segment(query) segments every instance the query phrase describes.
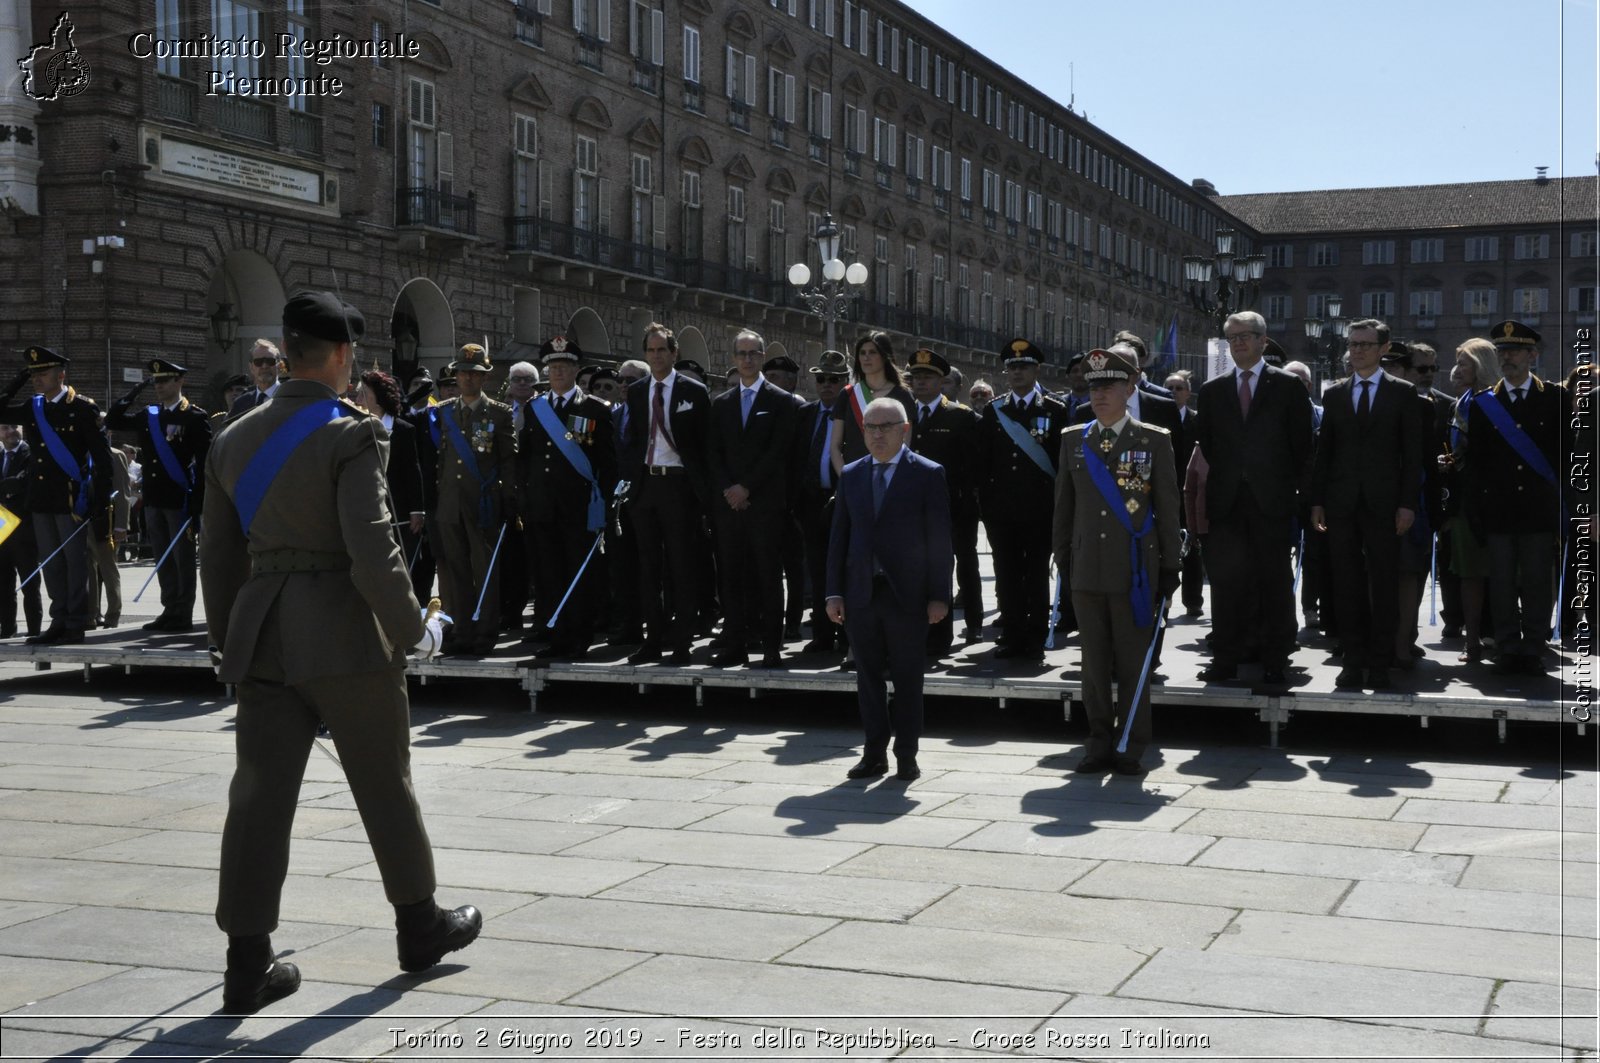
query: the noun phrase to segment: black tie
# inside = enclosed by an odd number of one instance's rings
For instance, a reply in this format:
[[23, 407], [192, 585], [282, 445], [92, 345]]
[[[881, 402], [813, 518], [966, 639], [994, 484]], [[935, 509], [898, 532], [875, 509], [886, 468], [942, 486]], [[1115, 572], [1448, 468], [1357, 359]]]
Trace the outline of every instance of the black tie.
[[920, 406], [919, 426], [926, 423], [931, 414], [931, 407], [926, 405]]
[[1512, 389], [1510, 393], [1511, 399], [1513, 405], [1519, 404], [1523, 396], [1521, 389]]
[[1371, 384], [1370, 380], [1360, 380], [1361, 393], [1359, 397], [1356, 411], [1358, 419], [1365, 419], [1370, 412], [1370, 395], [1369, 388]]

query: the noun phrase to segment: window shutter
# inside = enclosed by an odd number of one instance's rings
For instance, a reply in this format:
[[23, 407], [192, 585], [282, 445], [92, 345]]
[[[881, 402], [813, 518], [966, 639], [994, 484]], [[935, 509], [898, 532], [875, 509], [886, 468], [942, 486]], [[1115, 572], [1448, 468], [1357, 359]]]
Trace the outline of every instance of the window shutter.
[[752, 54], [744, 56], [745, 62], [744, 104], [752, 106], [756, 103], [756, 57]]
[[598, 29], [597, 36], [602, 42], [611, 40], [610, 9], [610, 0], [595, 0], [597, 6], [598, 20]]
[[822, 92], [821, 136], [831, 139], [831, 92]]
[[437, 186], [441, 192], [453, 192], [453, 134], [441, 132], [436, 134], [436, 158]]
[[538, 216], [548, 220], [553, 219], [552, 167], [547, 167], [541, 159], [538, 164]]
[[783, 116], [785, 121], [792, 125], [795, 119], [795, 99], [796, 95], [795, 80], [794, 75], [784, 75], [785, 81], [784, 88], [785, 92], [784, 99], [785, 107]]
[[664, 249], [666, 245], [666, 234], [665, 225], [666, 211], [664, 195], [653, 195], [652, 200], [652, 247], [659, 249]]
[[536, 0], [535, 10], [542, 16], [549, 16], [552, 12], [552, 0]]
[[575, 166], [572, 175], [572, 223], [574, 228], [580, 230], [588, 229], [588, 225], [582, 214], [581, 207], [582, 203], [581, 194], [582, 173]]
[[585, 32], [586, 28], [584, 22], [584, 0], [573, 0], [572, 5], [574, 30], [580, 33]]
[[602, 178], [597, 181], [598, 189], [598, 223], [597, 230], [600, 235], [608, 237], [611, 233], [611, 213], [609, 189], [610, 180]]
[[731, 100], [737, 99], [737, 54], [731, 45], [726, 45], [725, 50], [725, 84], [727, 97]]
[[651, 44], [650, 61], [657, 66], [664, 66], [664, 12], [657, 10], [651, 10]]

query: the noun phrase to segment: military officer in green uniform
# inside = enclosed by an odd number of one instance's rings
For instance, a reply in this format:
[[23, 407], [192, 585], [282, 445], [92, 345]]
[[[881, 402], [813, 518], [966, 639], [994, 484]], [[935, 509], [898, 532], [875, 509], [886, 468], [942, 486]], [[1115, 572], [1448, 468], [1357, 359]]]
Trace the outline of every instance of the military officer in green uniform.
[[[203, 472], [213, 433], [210, 416], [181, 393], [186, 368], [164, 359], [154, 358], [147, 363], [147, 379], [111, 406], [106, 418], [109, 428], [129, 432], [137, 438], [143, 472], [144, 519], [155, 558], [166, 558], [158, 570], [162, 610], [156, 619], [144, 625], [145, 631], [184, 632], [191, 630], [196, 588], [195, 548], [196, 526], [203, 507]], [[156, 404], [134, 409], [136, 400], [146, 387], [154, 387]]]
[[[33, 456], [26, 494], [39, 558], [48, 558], [43, 575], [50, 600], [50, 622], [46, 630], [25, 640], [34, 644], [80, 643], [92, 619], [89, 595], [90, 539], [79, 531], [92, 514], [103, 513], [110, 504], [112, 464], [108, 441], [98, 425], [99, 412], [94, 402], [64, 383], [70, 360], [47, 347], [33, 346], [26, 349], [26, 362], [0, 399], [0, 422], [23, 425]], [[29, 401], [14, 403], [13, 397], [30, 380], [35, 394]]]
[[[1120, 347], [1090, 352], [1085, 363], [1095, 421], [1069, 429], [1062, 437], [1052, 540], [1057, 564], [1072, 571], [1072, 599], [1081, 634], [1083, 696], [1089, 723], [1087, 750], [1076, 771], [1143, 774], [1140, 757], [1152, 736], [1148, 682], [1134, 702], [1161, 602], [1176, 590], [1180, 581], [1180, 499], [1169, 432], [1133, 419], [1126, 410], [1140, 372], [1134, 357]], [[1131, 713], [1132, 721], [1126, 753], [1113, 752]], [[1112, 705], [1112, 679], [1117, 683], [1117, 704]]]
[[[907, 364], [910, 389], [915, 401], [911, 450], [943, 466], [949, 493], [958, 595], [964, 614], [965, 642], [976, 642], [981, 636], [983, 616], [981, 579], [977, 553], [978, 506], [976, 482], [976, 463], [981, 417], [969, 407], [945, 396], [943, 388], [951, 370], [946, 359], [926, 347], [913, 353]], [[943, 657], [954, 647], [953, 609], [940, 623], [930, 626], [927, 649], [930, 656]]]
[[217, 924], [229, 937], [223, 1009], [248, 1014], [296, 991], [301, 977], [293, 964], [276, 962], [269, 935], [277, 927], [297, 795], [318, 724], [327, 722], [396, 918], [400, 968], [421, 972], [477, 937], [483, 917], [472, 905], [446, 912], [434, 903], [434, 863], [409, 772], [409, 709], [404, 669], [406, 653], [423, 634], [422, 616], [390, 523], [385, 477], [389, 438], [379, 421], [336, 397], [347, 389], [364, 323], [360, 312], [326, 292], [291, 297], [283, 312], [284, 338], [293, 378], [280, 384], [271, 400], [233, 419], [214, 440], [207, 465], [201, 579], [209, 630], [222, 681], [237, 685], [236, 768], [222, 843]]
[[435, 555], [438, 559], [441, 595], [446, 610], [454, 617], [454, 632], [447, 642], [446, 651], [483, 656], [493, 652], [500, 618], [498, 578], [489, 568], [497, 542], [506, 549], [502, 536], [515, 542], [518, 529], [506, 525], [518, 515], [513, 415], [510, 407], [484, 395], [483, 386], [492, 367], [487, 351], [480, 344], [466, 344], [450, 367], [460, 394], [436, 408], [440, 429]]

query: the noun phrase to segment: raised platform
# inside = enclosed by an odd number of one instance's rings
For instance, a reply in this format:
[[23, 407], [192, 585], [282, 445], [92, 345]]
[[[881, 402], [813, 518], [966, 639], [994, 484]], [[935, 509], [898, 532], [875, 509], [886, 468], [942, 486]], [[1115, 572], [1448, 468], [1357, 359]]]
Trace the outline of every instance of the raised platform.
[[[1269, 725], [1272, 742], [1292, 711], [1414, 716], [1425, 726], [1431, 716], [1495, 720], [1502, 740], [1508, 720], [1574, 724], [1583, 735], [1587, 722], [1576, 713], [1580, 674], [1587, 663], [1587, 685], [1593, 690], [1592, 660], [1581, 664], [1576, 655], [1549, 653], [1550, 674], [1543, 676], [1499, 676], [1486, 665], [1457, 665], [1458, 646], [1439, 643], [1436, 629], [1424, 629], [1425, 656], [1413, 672], [1395, 672], [1396, 691], [1383, 693], [1338, 691], [1332, 685], [1339, 663], [1328, 656], [1326, 641], [1308, 631], [1292, 662], [1288, 688], [1259, 689], [1259, 670], [1246, 665], [1237, 684], [1203, 684], [1195, 678], [1205, 662], [1202, 640], [1208, 625], [1180, 619], [1168, 630], [1161, 671], [1152, 689], [1153, 702], [1169, 708], [1249, 710]], [[630, 686], [645, 694], [653, 687], [690, 687], [699, 695], [707, 688], [741, 688], [754, 698], [770, 691], [853, 695], [855, 676], [840, 668], [837, 655], [804, 655], [792, 644], [785, 669], [719, 668], [700, 663], [684, 667], [626, 664], [627, 647], [599, 646], [586, 661], [545, 663], [531, 656], [538, 643], [505, 641], [490, 658], [441, 657], [428, 661], [413, 660], [407, 670], [422, 683], [443, 678], [518, 682], [537, 710], [539, 694], [551, 683], [603, 683]], [[988, 643], [965, 647], [929, 669], [925, 690], [929, 696], [995, 699], [1002, 708], [1010, 699], [1057, 701], [1068, 718], [1081, 694], [1078, 640], [1069, 638], [1041, 662], [1030, 664], [993, 660]], [[156, 635], [131, 627], [93, 633], [85, 643], [71, 646], [27, 646], [19, 640], [0, 644], [0, 661], [34, 664], [35, 668], [81, 667], [87, 679], [93, 668], [211, 668], [202, 635]], [[703, 640], [695, 649], [696, 661], [707, 661], [711, 652]]]

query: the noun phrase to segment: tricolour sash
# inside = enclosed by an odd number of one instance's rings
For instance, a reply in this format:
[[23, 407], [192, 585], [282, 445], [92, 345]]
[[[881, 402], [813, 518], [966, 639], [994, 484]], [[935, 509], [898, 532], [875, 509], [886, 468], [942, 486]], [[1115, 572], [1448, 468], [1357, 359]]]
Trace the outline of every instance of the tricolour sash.
[[1514, 421], [1511, 415], [1493, 391], [1484, 391], [1473, 400], [1483, 411], [1505, 441], [1528, 465], [1541, 478], [1552, 484], [1556, 483], [1556, 476], [1546, 457], [1526, 431]]
[[293, 414], [266, 439], [248, 464], [234, 487], [233, 500], [240, 519], [241, 528], [247, 539], [255, 515], [277, 475], [290, 456], [316, 429], [349, 412], [350, 407], [338, 400], [326, 400], [313, 403]]
[[1022, 423], [997, 409], [996, 416], [1002, 428], [1016, 446], [1048, 476], [1054, 478], [1056, 470], [1044, 448], [1024, 427]]
[[529, 403], [540, 424], [556, 447], [572, 466], [590, 484], [591, 494], [587, 514], [587, 529], [591, 532], [601, 532], [605, 526], [605, 508], [592, 465], [585, 451], [569, 434], [549, 401]]
[[192, 480], [189, 472], [183, 465], [171, 447], [160, 422], [161, 407], [157, 405], [147, 406], [148, 428], [153, 448], [164, 470], [174, 483], [184, 485], [186, 496], [192, 489]]
[[850, 409], [854, 417], [855, 422], [864, 437], [864, 415], [866, 407], [871, 401], [869, 394], [864, 384], [859, 382], [845, 389], [849, 399]]
[[1106, 462], [1089, 444], [1089, 431], [1096, 426], [1093, 422], [1085, 426], [1081, 442], [1083, 456], [1091, 479], [1107, 503], [1109, 511], [1114, 513], [1130, 536], [1130, 565], [1131, 573], [1130, 602], [1136, 626], [1143, 628], [1149, 624], [1152, 616], [1152, 591], [1141, 555], [1140, 547], [1144, 536], [1153, 528], [1153, 506], [1147, 506], [1142, 526], [1135, 530], [1120, 491]]
[[92, 456], [87, 455], [81, 465], [47, 419], [44, 410], [45, 397], [36, 394], [32, 401], [33, 413], [36, 427], [50, 455], [67, 479], [79, 487], [72, 512], [81, 519], [88, 515], [92, 483], [90, 472], [93, 466]]

